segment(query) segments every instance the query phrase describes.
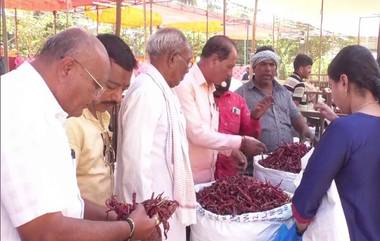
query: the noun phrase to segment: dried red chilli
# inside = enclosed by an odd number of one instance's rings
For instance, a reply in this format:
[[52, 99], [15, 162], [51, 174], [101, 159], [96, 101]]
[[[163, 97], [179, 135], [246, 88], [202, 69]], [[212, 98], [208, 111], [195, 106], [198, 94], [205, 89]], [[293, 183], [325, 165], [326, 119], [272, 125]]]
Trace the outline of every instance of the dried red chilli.
[[[179, 205], [177, 201], [166, 200], [166, 199], [162, 197], [162, 193], [155, 197], [153, 192], [151, 198], [144, 201], [142, 203], [148, 216], [152, 217], [157, 214], [164, 227], [164, 231], [165, 239], [167, 239], [167, 233], [170, 227], [168, 220], [172, 215], [176, 209]], [[133, 193], [132, 198], [132, 204], [124, 203], [117, 200], [116, 196], [112, 196], [111, 198], [106, 201], [106, 206], [110, 209], [106, 212], [114, 211], [117, 215], [119, 220], [124, 220], [128, 218], [130, 214], [136, 207], [136, 193]]]
[[260, 182], [252, 177], [244, 176], [231, 176], [218, 180], [208, 187], [204, 188], [196, 194], [197, 200], [203, 208], [213, 213], [221, 215], [238, 215], [250, 212], [259, 212], [269, 210], [283, 205], [289, 202], [290, 200], [289, 196], [281, 190], [278, 186], [274, 186], [269, 183]]
[[287, 172], [298, 173], [301, 171], [301, 158], [310, 150], [305, 144], [301, 143], [293, 143], [289, 144], [282, 145], [273, 152], [265, 159], [259, 161], [259, 164], [267, 168], [285, 171]]

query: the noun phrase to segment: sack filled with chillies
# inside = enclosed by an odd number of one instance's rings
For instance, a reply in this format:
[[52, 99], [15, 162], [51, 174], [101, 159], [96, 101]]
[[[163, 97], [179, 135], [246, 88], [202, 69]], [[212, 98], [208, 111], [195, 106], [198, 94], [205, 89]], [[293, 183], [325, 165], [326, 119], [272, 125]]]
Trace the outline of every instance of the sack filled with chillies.
[[301, 170], [301, 159], [310, 149], [305, 144], [301, 143], [293, 143], [287, 144], [281, 146], [271, 153], [266, 158], [259, 161], [259, 164], [264, 167], [284, 171], [294, 173], [299, 173]]
[[218, 180], [211, 185], [200, 190], [196, 195], [198, 203], [205, 209], [215, 214], [222, 215], [239, 215], [244, 213], [261, 212], [276, 208], [290, 202], [290, 197], [279, 188], [268, 183], [259, 181], [254, 178], [246, 176], [232, 176]]
[[[174, 213], [179, 205], [177, 201], [168, 200], [162, 197], [162, 193], [155, 197], [153, 192], [151, 198], [144, 201], [142, 203], [148, 216], [153, 217], [154, 215], [158, 215], [159, 219], [163, 224], [164, 230], [165, 239], [167, 239], [167, 233], [170, 227], [168, 220]], [[116, 196], [112, 196], [111, 198], [106, 201], [106, 206], [110, 209], [106, 212], [114, 211], [117, 215], [119, 220], [124, 220], [128, 218], [131, 212], [136, 209], [136, 193], [133, 193], [132, 198], [132, 204], [126, 203], [121, 202], [117, 200]], [[159, 226], [156, 226], [158, 232], [154, 232], [155, 236], [150, 237], [148, 241], [158, 241], [162, 240], [161, 233]]]
[[286, 192], [293, 193], [297, 187], [294, 181], [297, 177], [301, 169], [302, 164], [302, 160], [309, 157], [312, 152], [306, 145], [297, 143], [283, 145], [268, 156], [266, 155], [258, 155], [254, 157], [253, 167], [253, 177], [259, 180], [269, 182], [273, 185], [277, 185]]
[[245, 241], [265, 241], [272, 240], [282, 224], [291, 222], [292, 216], [290, 198], [277, 187], [270, 185], [265, 182], [261, 182], [252, 177], [244, 176], [232, 176], [210, 183], [199, 184], [195, 186], [198, 201], [196, 214], [197, 220], [196, 224], [191, 225], [191, 237], [192, 241], [208, 241], [223, 240], [230, 241], [234, 240]]

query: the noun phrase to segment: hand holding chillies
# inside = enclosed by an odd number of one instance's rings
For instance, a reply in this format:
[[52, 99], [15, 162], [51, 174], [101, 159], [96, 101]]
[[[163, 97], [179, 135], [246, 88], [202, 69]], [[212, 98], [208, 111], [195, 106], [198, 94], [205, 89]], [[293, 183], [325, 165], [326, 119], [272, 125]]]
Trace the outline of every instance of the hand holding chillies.
[[301, 170], [301, 158], [310, 150], [305, 144], [301, 143], [292, 143], [281, 146], [273, 152], [265, 159], [259, 161], [259, 165], [260, 164], [265, 167], [278, 170], [295, 173], [299, 173]]
[[278, 186], [273, 186], [268, 183], [264, 183], [257, 180], [252, 177], [244, 176], [230, 176], [216, 181], [210, 186], [203, 189], [196, 194], [197, 200], [204, 209], [219, 215], [238, 215], [250, 212], [259, 212], [269, 210], [284, 205], [290, 201], [289, 196], [282, 191]]
[[[159, 219], [162, 223], [164, 228], [164, 233], [166, 239], [167, 237], [167, 233], [170, 227], [168, 220], [172, 215], [176, 209], [179, 205], [177, 201], [173, 201], [167, 200], [162, 197], [162, 193], [155, 197], [153, 192], [151, 198], [142, 202], [143, 206], [144, 206], [145, 210], [149, 217], [153, 217], [154, 215], [158, 215]], [[136, 193], [133, 193], [132, 198], [132, 204], [124, 203], [117, 200], [116, 196], [112, 196], [111, 198], [106, 201], [106, 206], [110, 209], [106, 212], [114, 211], [117, 215], [119, 220], [124, 220], [128, 218], [132, 211], [136, 210]], [[162, 240], [157, 238], [156, 236], [154, 240]], [[161, 232], [158, 232], [159, 236], [161, 235]]]

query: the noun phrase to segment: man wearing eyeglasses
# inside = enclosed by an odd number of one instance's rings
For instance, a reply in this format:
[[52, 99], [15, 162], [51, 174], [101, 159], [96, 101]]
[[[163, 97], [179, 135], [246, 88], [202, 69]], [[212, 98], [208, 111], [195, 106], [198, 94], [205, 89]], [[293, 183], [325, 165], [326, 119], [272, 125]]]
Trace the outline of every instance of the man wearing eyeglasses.
[[161, 28], [151, 36], [147, 44], [146, 51], [149, 55], [150, 63], [144, 66], [144, 71], [138, 75], [128, 90], [121, 104], [118, 122], [119, 134], [118, 132], [116, 183], [115, 193], [120, 197], [130, 202], [132, 197], [132, 193], [136, 191], [137, 201], [150, 198], [153, 192], [157, 194], [163, 193], [163, 196], [177, 201], [179, 205], [175, 213], [169, 220], [170, 227], [166, 241], [186, 241], [185, 226], [196, 223], [195, 208], [196, 204], [194, 186], [188, 154], [188, 146], [185, 127], [185, 121], [182, 115], [177, 97], [172, 88], [177, 86], [187, 72], [192, 58], [191, 48], [184, 34], [177, 29], [169, 28]]
[[110, 115], [112, 112], [112, 108], [121, 102], [123, 92], [129, 85], [133, 71], [137, 66], [137, 62], [132, 52], [129, 47], [121, 38], [111, 34], [101, 34], [96, 37], [102, 42], [106, 49], [110, 59], [111, 65], [111, 74], [109, 79], [106, 83], [106, 89], [102, 95], [91, 103], [83, 112], [81, 116], [68, 118], [65, 125], [71, 148], [74, 150], [77, 163], [77, 178], [78, 184], [82, 197], [98, 204], [104, 206], [107, 199], [111, 198], [114, 188], [114, 166], [116, 159], [115, 152], [112, 143], [112, 134], [109, 129], [110, 121]]
[[218, 132], [219, 116], [216, 106], [213, 94], [216, 84], [220, 84], [224, 81], [232, 78], [232, 70], [235, 65], [237, 58], [237, 52], [235, 44], [228, 37], [219, 35], [220, 36], [214, 36], [208, 40], [203, 48], [200, 61], [189, 70], [189, 72], [181, 83], [176, 89], [187, 123], [187, 134], [189, 142], [190, 157], [193, 173], [195, 183], [204, 183], [214, 180], [215, 163], [219, 152], [232, 157], [238, 164], [236, 165], [246, 167], [246, 160], [240, 150], [244, 151], [251, 155], [265, 151], [265, 145], [253, 137], [228, 134]]
[[35, 59], [30, 63], [24, 63], [17, 69], [1, 77], [1, 236], [1, 240], [13, 241], [18, 240], [100, 240], [125, 240], [132, 237], [143, 238], [156, 226], [154, 218], [150, 219], [141, 204], [130, 216], [130, 221], [115, 221], [111, 222], [90, 220], [106, 220], [105, 208], [100, 207], [81, 197], [76, 181], [75, 170], [75, 161], [70, 154], [70, 149], [63, 124], [67, 116], [80, 116], [83, 109], [87, 106], [103, 92], [110, 73], [110, 62], [104, 46], [93, 36], [78, 28], [71, 28], [48, 39]]

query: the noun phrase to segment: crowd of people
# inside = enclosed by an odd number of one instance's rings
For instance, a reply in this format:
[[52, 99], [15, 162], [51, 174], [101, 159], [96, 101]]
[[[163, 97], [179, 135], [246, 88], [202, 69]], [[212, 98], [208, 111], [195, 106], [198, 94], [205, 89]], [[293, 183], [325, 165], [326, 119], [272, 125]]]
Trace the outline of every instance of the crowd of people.
[[[116, 213], [108, 212], [105, 202], [114, 195], [124, 202], [132, 203], [134, 192], [138, 203], [150, 198], [155, 193], [177, 201], [179, 206], [169, 221], [170, 227], [167, 240], [183, 241], [187, 240], [186, 227], [196, 222], [196, 209], [195, 185], [234, 175], [252, 175], [252, 156], [276, 150], [283, 143], [292, 143], [295, 136], [313, 141], [314, 135], [298, 107], [306, 101], [305, 93], [309, 87], [305, 81], [311, 73], [312, 59], [304, 54], [297, 55], [294, 62], [294, 72], [283, 86], [275, 79], [280, 59], [273, 48], [266, 46], [257, 49], [250, 59], [252, 74], [245, 77], [249, 80], [234, 92], [229, 90], [232, 74], [238, 55], [236, 44], [226, 36], [217, 35], [208, 39], [202, 50], [199, 62], [193, 63], [192, 47], [180, 29], [162, 28], [151, 35], [145, 47], [149, 60], [131, 84], [131, 79], [138, 64], [129, 46], [120, 38], [112, 34], [93, 35], [79, 28], [71, 28], [49, 38], [32, 61], [23, 63], [15, 70], [1, 76], [1, 240], [145, 240], [154, 235], [161, 221], [158, 216], [150, 217], [140, 203], [126, 220], [118, 220]], [[376, 143], [380, 136], [380, 70], [370, 51], [363, 46], [354, 45], [343, 48], [328, 66], [333, 101], [347, 117], [338, 117], [326, 104], [318, 103], [314, 106], [331, 122], [316, 147], [292, 202], [293, 213], [299, 233], [303, 232], [312, 221], [321, 199], [334, 179], [336, 181], [351, 240], [375, 240], [379, 235], [380, 211], [376, 206], [380, 201], [379, 187], [380, 151]]]

